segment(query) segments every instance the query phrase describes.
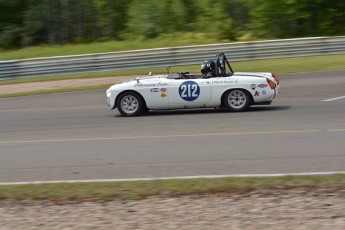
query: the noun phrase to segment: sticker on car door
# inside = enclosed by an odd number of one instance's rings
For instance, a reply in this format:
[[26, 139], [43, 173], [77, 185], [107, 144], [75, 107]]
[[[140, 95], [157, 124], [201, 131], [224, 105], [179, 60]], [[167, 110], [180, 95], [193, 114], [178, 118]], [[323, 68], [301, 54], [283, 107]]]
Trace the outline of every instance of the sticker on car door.
[[193, 101], [197, 99], [199, 97], [200, 93], [200, 88], [198, 84], [194, 81], [186, 81], [182, 83], [179, 88], [179, 94], [182, 99], [186, 101]]

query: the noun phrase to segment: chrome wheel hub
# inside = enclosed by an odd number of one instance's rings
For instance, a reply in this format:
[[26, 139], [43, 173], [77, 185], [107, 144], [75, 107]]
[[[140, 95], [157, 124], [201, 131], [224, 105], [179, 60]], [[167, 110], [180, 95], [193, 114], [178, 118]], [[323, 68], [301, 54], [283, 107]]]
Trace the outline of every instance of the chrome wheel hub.
[[247, 99], [245, 93], [239, 90], [235, 90], [231, 92], [228, 97], [228, 101], [230, 106], [237, 109], [242, 108], [246, 103]]
[[137, 98], [131, 95], [128, 95], [123, 98], [122, 97], [121, 103], [121, 107], [124, 112], [129, 113], [133, 113], [138, 109], [139, 105]]

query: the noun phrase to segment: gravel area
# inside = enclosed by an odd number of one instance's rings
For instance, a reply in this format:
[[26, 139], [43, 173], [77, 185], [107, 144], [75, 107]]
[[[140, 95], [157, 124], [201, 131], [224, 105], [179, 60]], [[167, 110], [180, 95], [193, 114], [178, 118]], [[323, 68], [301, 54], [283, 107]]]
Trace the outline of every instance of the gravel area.
[[0, 202], [0, 230], [15, 229], [96, 229], [116, 229], [120, 230], [131, 229], [177, 229], [181, 230], [188, 229], [208, 230], [213, 229], [226, 229], [230, 230], [251, 229], [256, 230], [260, 229], [271, 230], [289, 229], [298, 230], [330, 230], [345, 229], [345, 195], [338, 193], [330, 193], [319, 191], [307, 192], [300, 190], [290, 190], [275, 194], [269, 193], [254, 193], [243, 195], [229, 195], [186, 196], [173, 198], [155, 197], [138, 201], [114, 201], [105, 203], [87, 202], [76, 204], [68, 204], [58, 205], [41, 202], [27, 203], [20, 203], [5, 201]]

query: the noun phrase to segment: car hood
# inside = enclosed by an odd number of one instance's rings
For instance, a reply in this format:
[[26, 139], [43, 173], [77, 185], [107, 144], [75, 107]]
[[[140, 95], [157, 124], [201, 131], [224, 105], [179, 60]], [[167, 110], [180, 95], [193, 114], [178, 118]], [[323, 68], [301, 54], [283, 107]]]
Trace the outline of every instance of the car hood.
[[156, 75], [156, 76], [140, 77], [139, 77], [132, 79], [131, 79], [120, 83], [126, 83], [135, 81], [139, 81], [144, 80], [142, 81], [158, 80], [164, 78], [168, 77], [166, 76], [168, 75]]
[[154, 84], [158, 82], [162, 79], [164, 79], [168, 76], [166, 75], [155, 75], [157, 76], [139, 77], [132, 79], [117, 83], [111, 86], [110, 87], [110, 88], [115, 89], [119, 87], [121, 87], [125, 85], [131, 86], [134, 84]]

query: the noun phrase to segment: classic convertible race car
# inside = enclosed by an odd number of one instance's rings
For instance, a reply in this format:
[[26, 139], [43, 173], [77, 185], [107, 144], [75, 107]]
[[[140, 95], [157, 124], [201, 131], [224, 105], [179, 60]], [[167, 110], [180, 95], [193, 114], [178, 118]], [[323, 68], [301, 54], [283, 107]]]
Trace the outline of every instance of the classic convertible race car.
[[239, 112], [247, 110], [250, 105], [269, 105], [278, 94], [279, 86], [279, 79], [272, 73], [250, 73], [234, 72], [223, 52], [216, 57], [216, 61], [206, 60], [201, 66], [202, 75], [195, 75], [188, 72], [182, 72], [174, 74], [159, 75], [139, 78], [113, 85], [106, 92], [107, 102], [111, 110], [117, 108], [123, 116], [135, 116], [151, 110], [187, 109], [196, 108], [210, 108], [225, 107], [230, 111]]

